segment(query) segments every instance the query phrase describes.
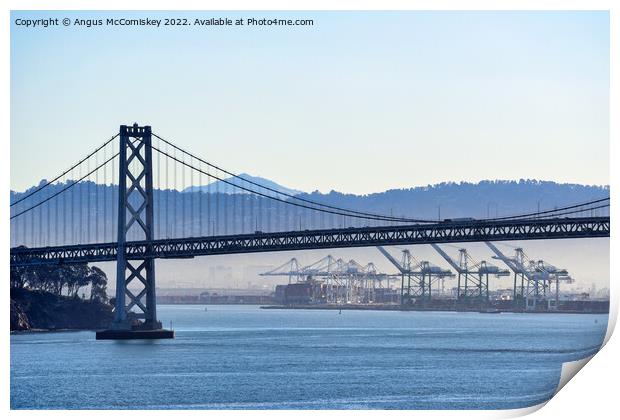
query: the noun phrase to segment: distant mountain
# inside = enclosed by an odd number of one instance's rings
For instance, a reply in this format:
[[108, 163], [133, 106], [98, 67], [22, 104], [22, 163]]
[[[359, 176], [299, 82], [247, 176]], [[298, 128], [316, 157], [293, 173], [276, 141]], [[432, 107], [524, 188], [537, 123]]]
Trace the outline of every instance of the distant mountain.
[[[249, 193], [238, 189], [225, 182], [218, 180], [206, 185], [188, 187], [181, 192], [199, 192], [197, 191], [216, 193], [216, 192], [230, 194]], [[293, 195], [301, 194], [302, 191], [289, 188], [268, 179], [243, 173], [239, 175], [242, 178], [283, 193]], [[241, 180], [230, 177], [225, 179], [243, 187], [254, 188], [258, 188], [250, 183], [245, 183]]]
[[[562, 184], [550, 181], [525, 180], [511, 181], [452, 182], [405, 189], [398, 189], [364, 195], [347, 194], [333, 191], [326, 194], [317, 192], [305, 193], [282, 186], [272, 181], [243, 174], [244, 178], [276, 190], [314, 202], [339, 208], [371, 213], [432, 220], [465, 217], [481, 218], [506, 216], [546, 210], [609, 196], [609, 186]], [[288, 203], [253, 194], [232, 194], [232, 187], [220, 181], [207, 186], [196, 186], [183, 192], [171, 189], [154, 191], [154, 214], [156, 225], [155, 238], [196, 236], [260, 231], [276, 231], [374, 225], [376, 221], [343, 216], [337, 212], [319, 212], [309, 209], [309, 203], [287, 198]], [[45, 244], [100, 242], [113, 241], [116, 233], [118, 189], [116, 185], [98, 185], [90, 181], [81, 183], [56, 199], [53, 194], [60, 193], [67, 184], [53, 184], [42, 193], [29, 197], [10, 210], [13, 215], [34, 205], [43, 198], [50, 197], [49, 201], [35, 208], [30, 214], [11, 221], [11, 244], [33, 246]], [[11, 202], [15, 202], [29, 192], [11, 192]], [[587, 214], [601, 214], [608, 209], [601, 209]], [[44, 240], [50, 234], [51, 241]], [[129, 235], [132, 240], [140, 238]]]
[[327, 194], [314, 192], [310, 194], [301, 194], [300, 197], [331, 205], [370, 212], [431, 219], [446, 218], [471, 217], [477, 218], [506, 216], [546, 210], [610, 196], [609, 186], [586, 185], [523, 179], [519, 180], [485, 180], [477, 183], [465, 182], [445, 182], [437, 184], [410, 188], [389, 190], [382, 192], [364, 195], [347, 194], [333, 191]]

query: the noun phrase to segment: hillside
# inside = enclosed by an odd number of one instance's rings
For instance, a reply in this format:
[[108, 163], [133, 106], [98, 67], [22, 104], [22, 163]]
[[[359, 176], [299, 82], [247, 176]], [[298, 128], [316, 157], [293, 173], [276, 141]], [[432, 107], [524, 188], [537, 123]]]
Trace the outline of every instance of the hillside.
[[[299, 197], [334, 206], [368, 212], [425, 219], [468, 217], [498, 217], [554, 208], [609, 196], [609, 187], [560, 183], [533, 180], [497, 181], [446, 183], [406, 189], [397, 189], [366, 195], [355, 195], [333, 191], [329, 193], [298, 193]], [[328, 214], [322, 214], [299, 207], [291, 206], [253, 194], [232, 194], [212, 189], [212, 193], [204, 192], [205, 187], [192, 187], [201, 191], [156, 190], [154, 194], [156, 237], [171, 237], [237, 233], [258, 230], [290, 230], [364, 225], [372, 223]], [[69, 196], [59, 200], [53, 199], [33, 212], [34, 230], [24, 228], [24, 219], [19, 224], [12, 220], [12, 246], [37, 244], [40, 229], [68, 242], [110, 241], [114, 239], [118, 191], [116, 186], [88, 183], [79, 184], [67, 192]], [[42, 198], [35, 195], [19, 204], [11, 211], [19, 211], [36, 203]], [[294, 189], [282, 186], [274, 182], [252, 178], [272, 188], [295, 193]], [[46, 189], [44, 196], [50, 196], [66, 185], [56, 184]], [[11, 191], [11, 202], [26, 194]]]
[[59, 296], [45, 291], [11, 288], [10, 305], [10, 331], [41, 330], [77, 329], [100, 329], [108, 327], [112, 319], [112, 306], [96, 301], [85, 300], [75, 297]]

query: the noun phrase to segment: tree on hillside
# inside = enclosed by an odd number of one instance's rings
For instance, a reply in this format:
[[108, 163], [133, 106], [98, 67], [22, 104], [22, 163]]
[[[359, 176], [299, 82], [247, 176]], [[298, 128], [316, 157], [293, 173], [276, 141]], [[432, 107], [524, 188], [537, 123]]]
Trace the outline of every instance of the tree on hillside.
[[91, 272], [89, 278], [91, 286], [91, 292], [90, 299], [95, 301], [104, 302], [107, 300], [107, 277], [103, 271], [96, 266], [91, 267]]
[[106, 291], [107, 285], [107, 278], [105, 274], [102, 270], [95, 266], [91, 267], [85, 264], [60, 265], [56, 266], [52, 265], [46, 266], [11, 268], [10, 273], [11, 288], [24, 288], [49, 292], [58, 295], [64, 295], [74, 297], [78, 297], [81, 289], [88, 286], [92, 287], [90, 299], [105, 302], [107, 299]]

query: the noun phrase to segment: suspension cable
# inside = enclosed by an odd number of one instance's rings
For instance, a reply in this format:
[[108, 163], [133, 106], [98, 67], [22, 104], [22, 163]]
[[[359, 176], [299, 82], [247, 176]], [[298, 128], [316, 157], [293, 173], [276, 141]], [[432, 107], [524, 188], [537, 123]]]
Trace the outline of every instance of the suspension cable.
[[117, 137], [119, 136], [119, 133], [115, 134], [115, 135], [100, 146], [91, 153], [74, 165], [55, 178], [41, 186], [38, 187], [34, 190], [27, 194], [23, 196], [18, 200], [10, 204], [10, 208], [28, 198], [42, 190], [58, 180], [94, 155], [96, 153], [111, 142]]
[[[579, 204], [576, 204], [555, 209], [516, 215], [487, 219], [483, 219], [486, 221], [492, 221], [505, 220], [519, 218], [523, 218], [531, 216], [535, 216], [545, 214], [554, 213], [575, 208], [588, 206], [594, 204], [610, 200], [610, 196], [605, 198], [603, 198]], [[573, 212], [577, 212], [590, 210], [590, 207], [585, 209], [579, 209]], [[609, 207], [609, 204], [607, 204], [601, 207]], [[601, 208], [600, 206], [595, 208]]]
[[32, 206], [10, 217], [11, 220], [40, 206], [46, 202], [52, 199], [66, 191], [70, 189], [89, 176], [101, 168], [119, 155], [119, 153], [117, 153], [88, 173], [77, 180], [74, 181], [69, 185], [57, 192], [43, 200]]
[[[545, 219], [549, 218], [565, 215], [573, 214], [588, 211], [604, 208], [608, 208], [611, 206], [608, 204], [604, 204], [606, 205], [601, 205], [593, 207], [589, 207], [584, 209], [578, 209], [566, 211], [567, 212], [556, 213], [546, 216], [541, 220], [547, 220]], [[535, 219], [528, 219], [531, 220], [537, 220]]]
[[[190, 165], [184, 161], [170, 155], [152, 146], [153, 150], [163, 154], [171, 159], [196, 171], [202, 172], [207, 175], [224, 183], [259, 196], [281, 202], [298, 207], [311, 210], [357, 218], [359, 219], [380, 220], [386, 220], [384, 217], [378, 216], [366, 216], [344, 213], [338, 211], [322, 209], [288, 201], [281, 198], [271, 196], [264, 193], [253, 190], [247, 187], [239, 186], [219, 176], [216, 176]], [[408, 219], [406, 220], [393, 220], [388, 218], [388, 220], [402, 222], [417, 222], [428, 223], [431, 221], [425, 220]]]
[[[197, 156], [185, 150], [166, 140], [155, 133], [151, 134], [165, 143], [185, 154], [207, 165], [223, 172], [228, 175], [269, 191], [297, 200], [313, 205], [332, 209], [341, 212], [336, 214], [340, 214], [347, 213], [343, 215], [356, 214], [366, 216], [370, 216], [376, 220], [383, 220], [424, 223], [432, 223], [437, 222], [434, 220], [405, 218], [389, 216], [373, 213], [363, 212], [339, 207], [321, 203], [310, 200], [265, 186], [246, 178], [228, 171], [209, 162], [204, 160]], [[229, 182], [230, 185], [239, 187], [238, 186]]]

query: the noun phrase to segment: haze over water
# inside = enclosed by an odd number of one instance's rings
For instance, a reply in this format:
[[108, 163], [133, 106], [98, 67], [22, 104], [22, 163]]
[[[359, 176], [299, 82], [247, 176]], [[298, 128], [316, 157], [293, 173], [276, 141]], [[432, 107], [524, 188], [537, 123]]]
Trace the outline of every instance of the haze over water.
[[298, 310], [263, 310], [254, 306], [207, 306], [160, 305], [158, 316], [167, 328], [171, 321], [176, 333], [175, 340], [117, 342], [95, 341], [93, 332], [68, 332], [15, 334], [11, 336], [11, 409], [133, 409], [137, 408], [230, 409], [488, 409], [525, 407], [543, 402], [552, 396], [559, 380], [562, 363], [587, 357], [598, 350], [606, 333], [608, 315], [544, 314], [492, 314], [436, 312], [354, 311]]

